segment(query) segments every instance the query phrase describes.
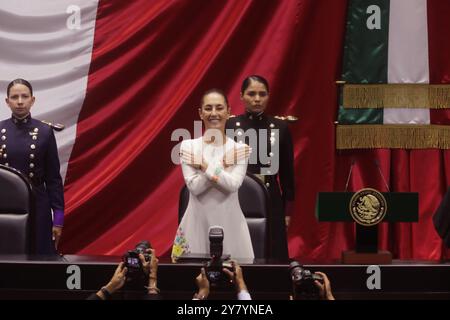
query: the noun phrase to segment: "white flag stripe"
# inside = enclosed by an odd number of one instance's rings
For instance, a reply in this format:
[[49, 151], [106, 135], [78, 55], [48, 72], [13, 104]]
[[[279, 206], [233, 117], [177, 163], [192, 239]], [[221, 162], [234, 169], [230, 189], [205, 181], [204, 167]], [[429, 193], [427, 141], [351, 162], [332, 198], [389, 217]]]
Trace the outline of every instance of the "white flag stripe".
[[[32, 82], [36, 102], [32, 109], [32, 114], [34, 118], [64, 124], [67, 129], [56, 134], [61, 165], [61, 173], [64, 180], [66, 174], [68, 161], [72, 150], [76, 135], [76, 127], [80, 110], [83, 104], [86, 92], [89, 68], [91, 60], [98, 0], [66, 0], [14, 1], [0, 0], [0, 82], [1, 88], [5, 88], [10, 81], [16, 78], [23, 78]], [[0, 120], [10, 116], [10, 110], [4, 106], [0, 111]], [[3, 91], [5, 97], [7, 92]]]
[[[428, 40], [427, 15], [427, 0], [391, 0], [390, 3], [388, 59], [388, 83], [429, 83]], [[430, 113], [429, 109], [404, 108], [384, 108], [383, 121], [386, 124], [430, 124]]]

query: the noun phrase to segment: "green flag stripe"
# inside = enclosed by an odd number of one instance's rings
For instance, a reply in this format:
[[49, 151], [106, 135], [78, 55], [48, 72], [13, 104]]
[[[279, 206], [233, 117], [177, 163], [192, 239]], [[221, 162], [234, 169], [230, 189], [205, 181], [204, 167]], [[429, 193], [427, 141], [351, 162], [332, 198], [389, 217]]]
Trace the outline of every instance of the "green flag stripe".
[[[389, 32], [389, 10], [390, 0], [350, 0], [347, 15], [347, 26], [344, 51], [344, 59], [343, 64], [342, 79], [348, 83], [387, 83], [388, 36]], [[383, 109], [344, 109], [342, 106], [342, 94], [341, 97], [338, 120], [339, 124], [383, 124]], [[369, 29], [368, 24], [373, 28]]]

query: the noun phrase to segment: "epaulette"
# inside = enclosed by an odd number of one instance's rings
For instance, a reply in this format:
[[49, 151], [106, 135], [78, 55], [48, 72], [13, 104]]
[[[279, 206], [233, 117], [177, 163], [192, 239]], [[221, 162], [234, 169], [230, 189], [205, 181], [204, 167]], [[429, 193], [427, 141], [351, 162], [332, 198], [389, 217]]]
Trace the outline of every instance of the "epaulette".
[[41, 122], [51, 127], [52, 129], [56, 131], [60, 131], [64, 130], [65, 126], [62, 124], [49, 122], [44, 120], [41, 120]]
[[274, 118], [281, 120], [286, 121], [290, 123], [296, 122], [298, 119], [298, 117], [293, 116], [289, 115], [287, 116], [274, 116]]

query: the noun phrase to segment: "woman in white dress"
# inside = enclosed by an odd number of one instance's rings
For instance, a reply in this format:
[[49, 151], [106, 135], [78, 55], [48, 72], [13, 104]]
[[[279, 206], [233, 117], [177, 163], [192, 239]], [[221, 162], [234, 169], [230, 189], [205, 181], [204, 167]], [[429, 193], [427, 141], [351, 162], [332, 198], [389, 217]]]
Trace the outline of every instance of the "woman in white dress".
[[182, 170], [185, 182], [190, 194], [188, 206], [178, 228], [172, 251], [172, 257], [175, 259], [184, 253], [209, 254], [209, 238], [208, 231], [211, 226], [221, 226], [224, 230], [223, 253], [235, 258], [254, 259], [254, 254], [248, 226], [239, 204], [238, 191], [245, 177], [250, 149], [247, 145], [237, 143], [225, 136], [225, 125], [230, 113], [228, 102], [225, 95], [219, 90], [213, 89], [206, 92], [203, 96], [199, 113], [205, 127], [204, 135], [198, 139], [184, 140], [181, 145], [180, 153]]

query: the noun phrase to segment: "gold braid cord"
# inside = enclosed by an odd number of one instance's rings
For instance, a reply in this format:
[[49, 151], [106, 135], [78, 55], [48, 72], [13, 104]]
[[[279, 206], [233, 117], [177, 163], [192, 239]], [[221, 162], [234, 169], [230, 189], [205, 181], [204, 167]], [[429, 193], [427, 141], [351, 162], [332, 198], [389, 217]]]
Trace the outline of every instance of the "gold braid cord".
[[376, 125], [365, 124], [361, 125], [336, 125], [336, 149], [355, 149], [378, 148], [426, 149], [431, 148], [444, 149], [450, 149], [450, 126], [440, 125], [394, 125], [390, 124], [384, 125]]
[[343, 108], [416, 108], [439, 109], [450, 108], [450, 85], [409, 84], [343, 84]]

